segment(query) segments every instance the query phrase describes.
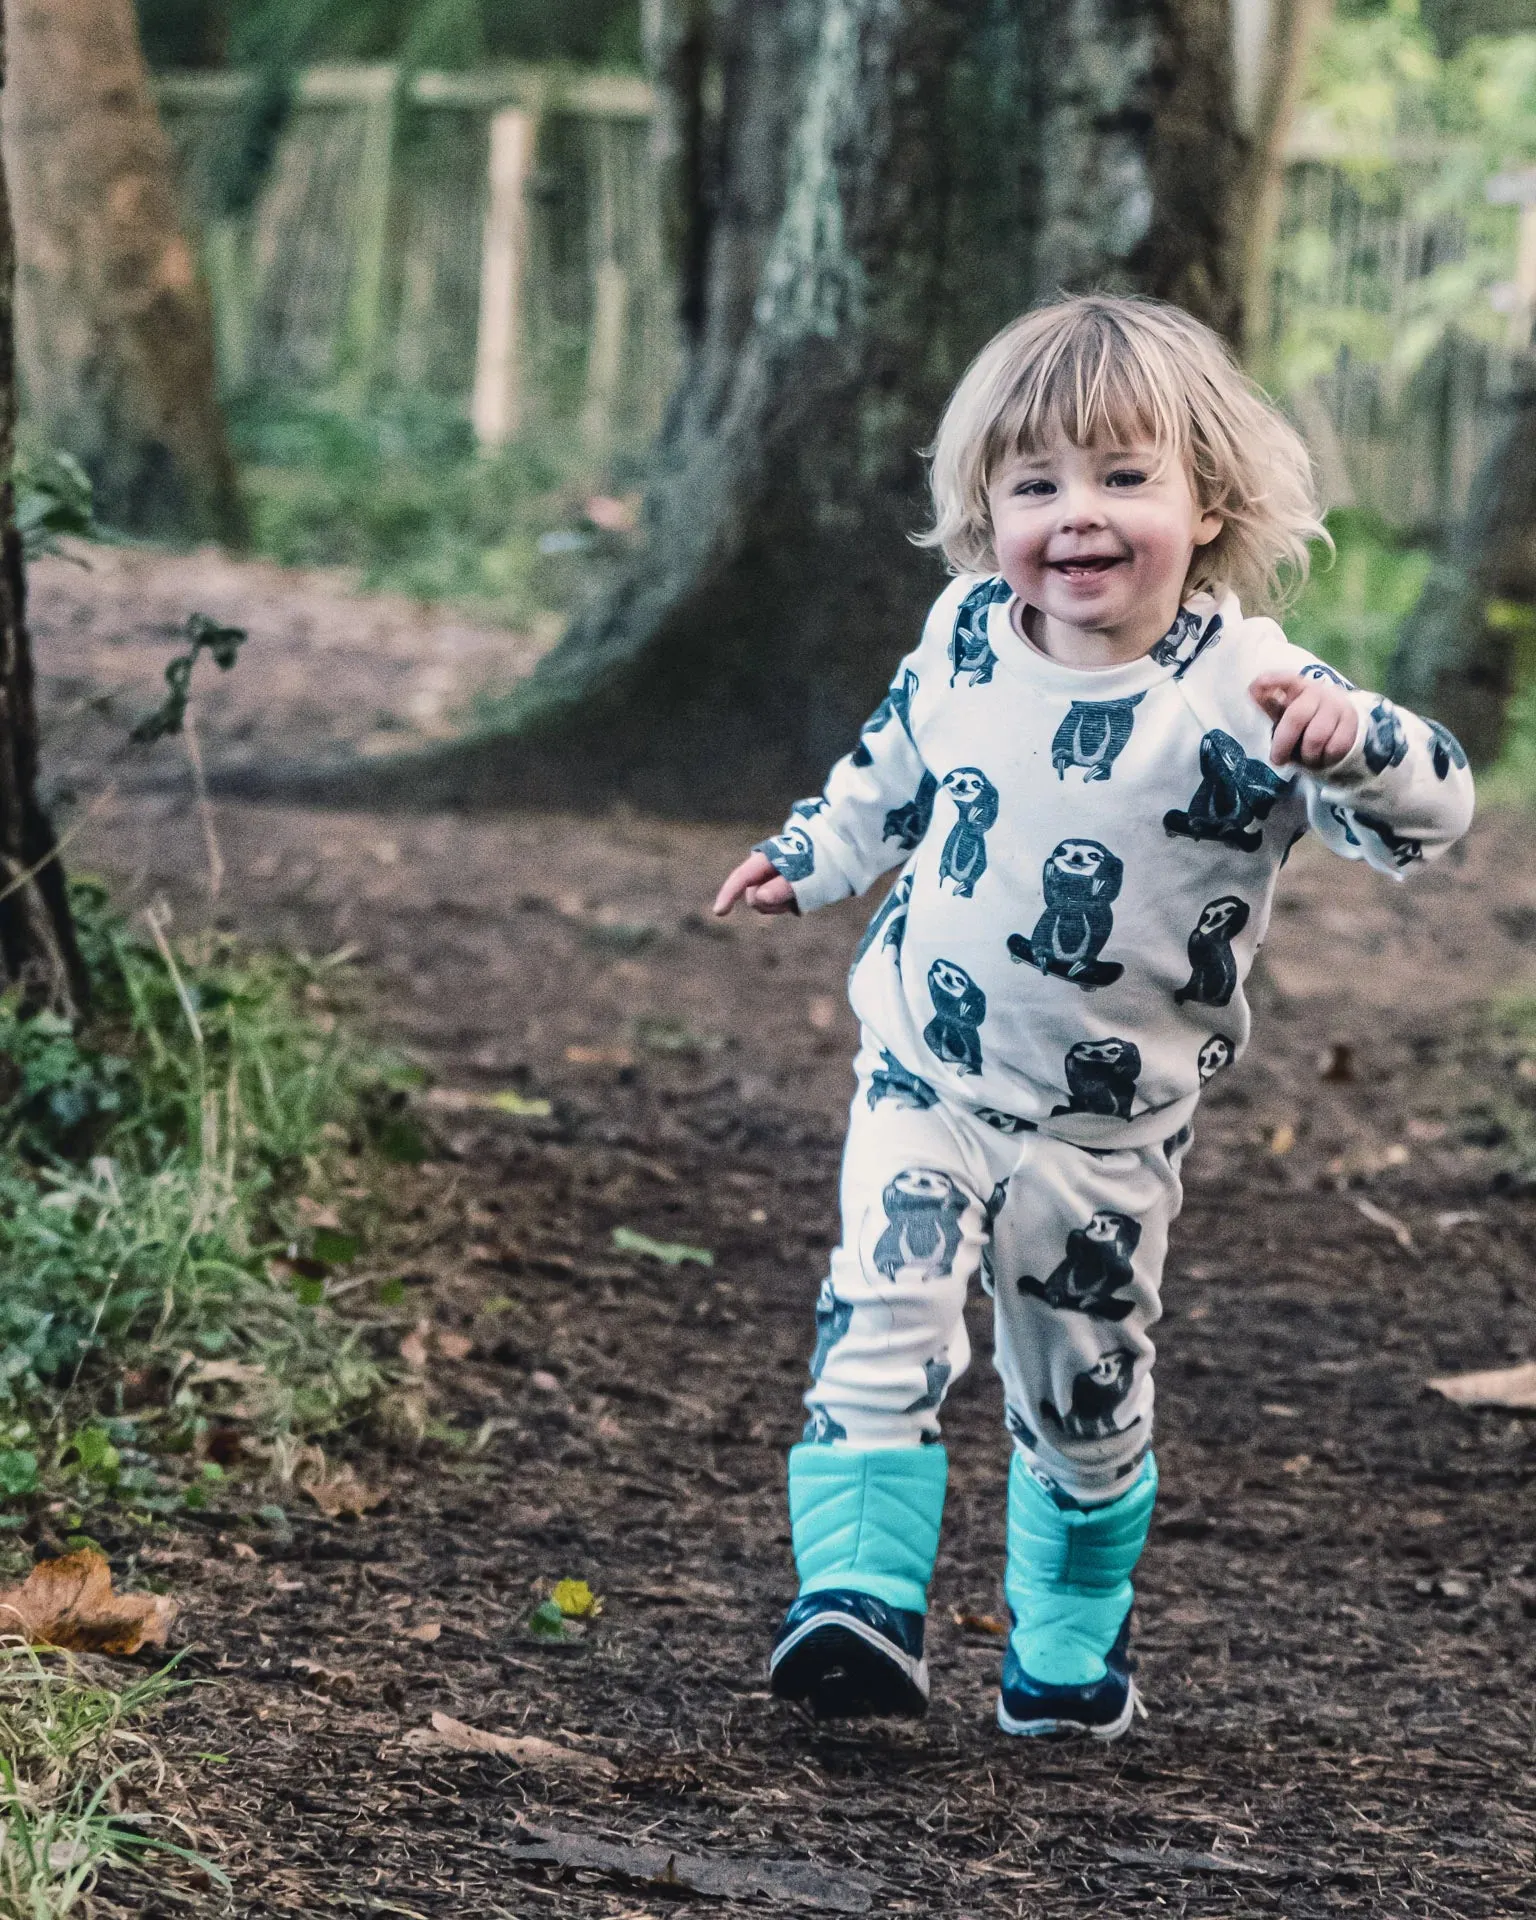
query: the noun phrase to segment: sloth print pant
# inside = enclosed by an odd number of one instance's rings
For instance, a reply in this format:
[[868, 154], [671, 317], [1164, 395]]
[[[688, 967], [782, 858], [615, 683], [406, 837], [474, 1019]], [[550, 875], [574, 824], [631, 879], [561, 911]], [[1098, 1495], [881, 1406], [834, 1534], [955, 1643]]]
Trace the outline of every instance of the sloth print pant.
[[1177, 1165], [1188, 1142], [1092, 1153], [1038, 1132], [1004, 1136], [906, 1072], [867, 1037], [860, 1056], [841, 1179], [842, 1238], [818, 1297], [806, 1440], [864, 1448], [908, 1447], [938, 1440], [940, 1406], [971, 1360], [963, 1312], [973, 1276], [995, 1300], [995, 1365], [1003, 1383], [1008, 1430], [1036, 1473], [1085, 1505], [1114, 1498], [1152, 1442], [1153, 1342], [1168, 1229], [1182, 1204]]

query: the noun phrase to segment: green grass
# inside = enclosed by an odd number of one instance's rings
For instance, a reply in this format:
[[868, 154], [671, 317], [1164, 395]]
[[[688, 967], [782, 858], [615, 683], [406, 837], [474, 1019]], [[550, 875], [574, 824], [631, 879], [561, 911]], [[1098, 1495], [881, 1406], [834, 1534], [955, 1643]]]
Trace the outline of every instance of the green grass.
[[1333, 556], [1314, 548], [1314, 567], [1306, 586], [1284, 623], [1289, 639], [1316, 654], [1362, 687], [1378, 690], [1384, 687], [1401, 624], [1416, 603], [1433, 561], [1427, 550], [1405, 543], [1371, 515], [1355, 510], [1336, 510], [1327, 521], [1337, 549]]
[[304, 1226], [344, 1176], [355, 1192], [367, 1188], [371, 1158], [421, 1152], [401, 1111], [401, 1076], [357, 1041], [332, 1003], [347, 996], [343, 969], [329, 963], [247, 953], [221, 935], [180, 943], [115, 916], [99, 886], [75, 886], [77, 918], [95, 992], [90, 1020], [79, 1034], [50, 1014], [24, 1015], [15, 994], [0, 999], [0, 1399], [0, 1495], [25, 1502], [41, 1481], [112, 1496], [146, 1508], [206, 1499], [206, 1466], [188, 1487], [163, 1485], [163, 1456], [197, 1453], [208, 1422], [195, 1384], [214, 1365], [243, 1368], [250, 1433], [319, 1432], [353, 1418], [375, 1394], [381, 1376], [359, 1330], [330, 1304], [330, 1273], [360, 1252], [357, 1234]]
[[105, 1867], [160, 1881], [171, 1863], [191, 1865], [202, 1878], [228, 1885], [217, 1868], [186, 1844], [189, 1836], [168, 1816], [137, 1811], [134, 1802], [154, 1796], [166, 1776], [163, 1762], [143, 1727], [182, 1685], [170, 1667], [120, 1683], [117, 1676], [69, 1656], [37, 1653], [15, 1642], [0, 1642], [0, 1920], [62, 1920], [72, 1913], [89, 1911], [91, 1893]]
[[364, 588], [470, 603], [487, 615], [517, 626], [570, 609], [588, 572], [584, 552], [541, 553], [540, 536], [581, 527], [581, 503], [598, 485], [574, 428], [554, 428], [519, 439], [492, 458], [478, 454], [463, 417], [429, 401], [382, 403], [367, 416], [355, 416], [303, 399], [282, 404], [269, 397], [232, 402], [229, 412], [258, 551], [286, 565], [339, 565], [357, 569]]

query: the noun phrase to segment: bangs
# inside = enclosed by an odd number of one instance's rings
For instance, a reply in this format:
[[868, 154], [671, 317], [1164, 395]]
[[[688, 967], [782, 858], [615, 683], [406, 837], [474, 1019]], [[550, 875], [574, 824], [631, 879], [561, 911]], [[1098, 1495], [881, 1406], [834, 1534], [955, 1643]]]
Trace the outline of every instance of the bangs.
[[1170, 375], [1155, 342], [1129, 336], [1110, 313], [1088, 306], [1062, 318], [1066, 321], [1039, 341], [1039, 351], [1015, 372], [1015, 384], [994, 417], [982, 454], [988, 479], [1013, 456], [1038, 453], [1060, 439], [1078, 448], [1124, 447], [1147, 440], [1165, 457], [1184, 457], [1188, 447], [1187, 415], [1169, 404]]

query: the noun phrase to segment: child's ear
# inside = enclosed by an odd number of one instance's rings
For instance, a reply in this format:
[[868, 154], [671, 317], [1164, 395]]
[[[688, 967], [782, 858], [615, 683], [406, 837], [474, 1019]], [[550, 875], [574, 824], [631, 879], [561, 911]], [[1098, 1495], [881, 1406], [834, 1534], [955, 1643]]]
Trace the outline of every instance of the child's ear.
[[1196, 523], [1193, 539], [1196, 548], [1208, 545], [1219, 535], [1225, 524], [1224, 518], [1217, 512], [1205, 512]]

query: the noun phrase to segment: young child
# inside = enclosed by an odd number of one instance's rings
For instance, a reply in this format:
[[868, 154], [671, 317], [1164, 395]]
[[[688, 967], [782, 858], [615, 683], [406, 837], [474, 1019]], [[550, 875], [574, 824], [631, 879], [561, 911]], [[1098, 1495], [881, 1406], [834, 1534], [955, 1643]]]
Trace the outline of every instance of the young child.
[[819, 1295], [805, 1438], [789, 1455], [789, 1504], [800, 1587], [770, 1657], [773, 1690], [825, 1714], [921, 1714], [928, 1697], [922, 1630], [947, 1478], [937, 1411], [971, 1358], [962, 1313], [971, 1277], [995, 1294], [995, 1356], [1014, 1445], [1008, 1495], [1006, 1591], [1012, 1617], [997, 1716], [1008, 1734], [1123, 1734], [1137, 1705], [1128, 1646], [1132, 1582], [1156, 1496], [1152, 1370], [1161, 1273], [1200, 1089], [1241, 1055], [1250, 1025], [1242, 984], [1263, 938], [1279, 867], [1308, 826], [1337, 852], [1398, 878], [1465, 832], [1473, 805], [1466, 756], [1450, 732], [1356, 688], [1239, 603], [1271, 597], [1282, 572], [1304, 575], [1308, 540], [1322, 535], [1305, 448], [1207, 329], [1180, 311], [1142, 299], [1070, 297], [1022, 317], [986, 346], [949, 401], [931, 458], [936, 543], [957, 574], [854, 749], [721, 887], [716, 913], [744, 897], [759, 913], [804, 912], [859, 891], [902, 863], [854, 958], [850, 996], [863, 1028], [841, 1185], [842, 1237]]

